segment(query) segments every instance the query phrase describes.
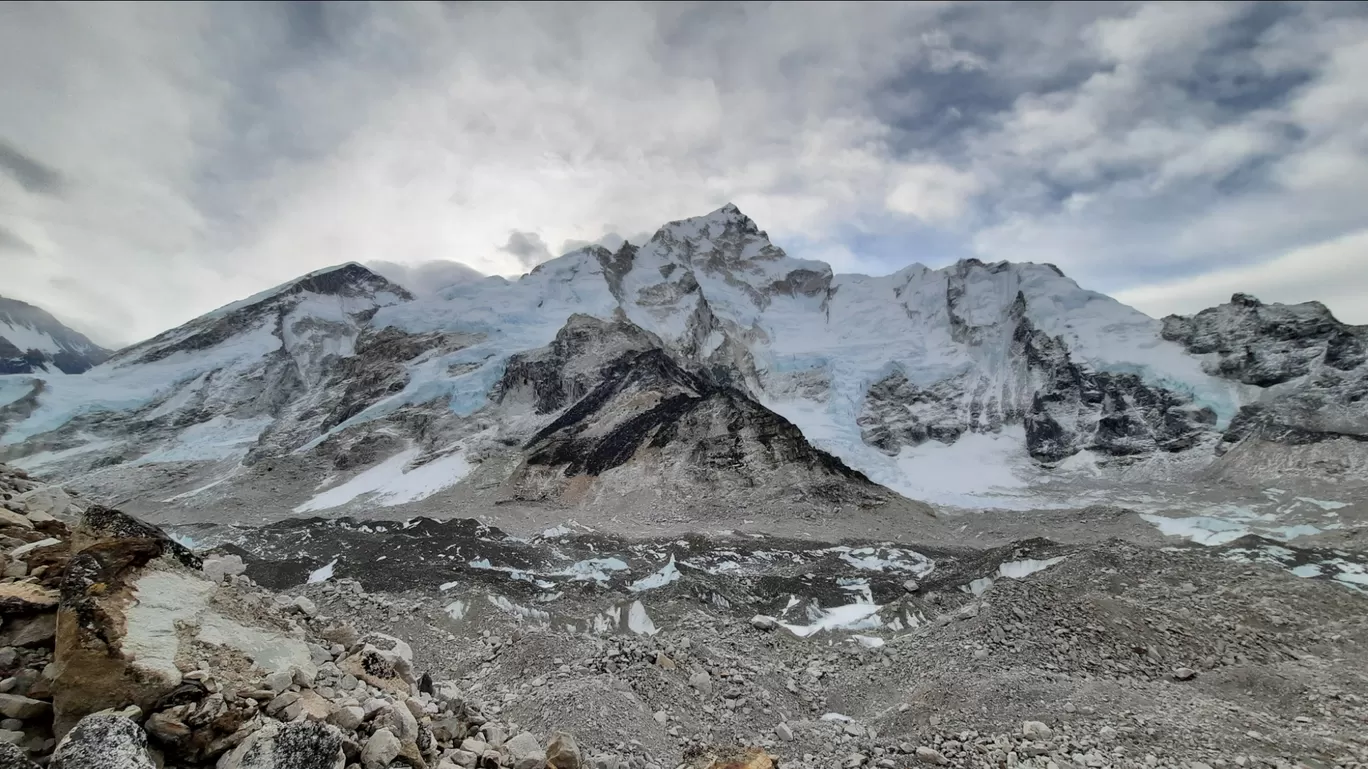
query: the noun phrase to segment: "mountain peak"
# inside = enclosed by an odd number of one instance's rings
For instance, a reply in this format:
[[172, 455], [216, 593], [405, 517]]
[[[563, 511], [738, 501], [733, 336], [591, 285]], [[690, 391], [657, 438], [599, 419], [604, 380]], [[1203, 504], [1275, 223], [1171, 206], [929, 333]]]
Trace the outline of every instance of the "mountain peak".
[[41, 308], [23, 301], [0, 297], [0, 374], [17, 373], [33, 373], [55, 369], [67, 374], [79, 374], [108, 358], [111, 352], [95, 344], [85, 336], [67, 327], [49, 313]]

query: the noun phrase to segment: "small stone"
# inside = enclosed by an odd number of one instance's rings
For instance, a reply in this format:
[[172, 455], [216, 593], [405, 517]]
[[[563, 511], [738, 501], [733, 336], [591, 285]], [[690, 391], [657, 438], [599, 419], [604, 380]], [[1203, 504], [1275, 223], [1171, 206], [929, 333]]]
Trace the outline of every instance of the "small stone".
[[1175, 669], [1174, 669], [1172, 674], [1174, 679], [1180, 681], [1184, 681], [1192, 679], [1197, 675], [1197, 671], [1193, 669], [1185, 667], [1180, 667]]
[[339, 708], [330, 715], [328, 720], [335, 725], [344, 730], [349, 731], [354, 731], [363, 723], [365, 715], [364, 711], [358, 706], [348, 706]]
[[778, 627], [778, 623], [775, 618], [767, 615], [756, 615], [750, 620], [750, 624], [756, 629], [764, 631], [772, 631]]
[[1052, 737], [1053, 733], [1051, 729], [1043, 722], [1035, 721], [1025, 721], [1022, 726], [1022, 735], [1029, 739], [1048, 739]]
[[915, 755], [918, 760], [928, 764], [939, 765], [946, 765], [950, 762], [941, 752], [926, 746], [920, 746], [916, 748]]
[[776, 734], [781, 740], [788, 741], [793, 740], [794, 736], [792, 729], [787, 723], [779, 723], [775, 729]]
[[905, 591], [909, 593], [916, 593], [920, 588], [919, 583], [915, 580], [910, 579], [903, 582], [902, 586]]

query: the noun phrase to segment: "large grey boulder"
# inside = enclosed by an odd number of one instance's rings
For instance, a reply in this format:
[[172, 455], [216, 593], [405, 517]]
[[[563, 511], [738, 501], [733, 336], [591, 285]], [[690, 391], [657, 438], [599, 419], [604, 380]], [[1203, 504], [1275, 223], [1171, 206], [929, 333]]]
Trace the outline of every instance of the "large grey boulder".
[[338, 729], [330, 725], [314, 721], [302, 721], [287, 724], [271, 721], [250, 735], [232, 751], [221, 758], [216, 769], [343, 769], [346, 762], [343, 747], [343, 735]]
[[157, 769], [148, 749], [147, 736], [141, 727], [129, 715], [138, 712], [133, 708], [126, 711], [103, 711], [85, 716], [59, 741], [49, 766], [53, 769]]

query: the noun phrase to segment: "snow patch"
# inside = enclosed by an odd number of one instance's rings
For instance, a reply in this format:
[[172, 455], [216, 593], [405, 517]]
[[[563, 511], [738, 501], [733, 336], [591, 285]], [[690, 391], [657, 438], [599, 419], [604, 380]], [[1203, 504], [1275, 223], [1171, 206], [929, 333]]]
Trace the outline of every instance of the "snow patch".
[[648, 576], [629, 584], [628, 589], [633, 592], [638, 592], [658, 588], [681, 579], [681, 574], [676, 566], [675, 557], [671, 555], [669, 561], [659, 570]]
[[295, 513], [305, 513], [343, 506], [365, 495], [370, 495], [365, 501], [383, 506], [392, 506], [422, 500], [461, 481], [471, 471], [471, 466], [460, 451], [450, 454], [409, 470], [403, 469], [420, 455], [420, 449], [414, 448], [400, 453], [361, 473], [340, 485], [322, 492], [294, 509]]
[[319, 583], [324, 582], [330, 579], [334, 576], [334, 568], [338, 561], [336, 557], [324, 566], [311, 572], [306, 583]]
[[867, 603], [857, 603], [809, 612], [811, 624], [802, 625], [778, 623], [798, 637], [808, 637], [824, 630], [867, 630], [879, 627], [883, 624], [878, 614], [883, 606]]
[[1066, 556], [1057, 557], [1043, 560], [1035, 559], [1029, 559], [1000, 563], [998, 571], [999, 576], [1014, 579], [1022, 579], [1034, 573], [1044, 570], [1065, 560]]

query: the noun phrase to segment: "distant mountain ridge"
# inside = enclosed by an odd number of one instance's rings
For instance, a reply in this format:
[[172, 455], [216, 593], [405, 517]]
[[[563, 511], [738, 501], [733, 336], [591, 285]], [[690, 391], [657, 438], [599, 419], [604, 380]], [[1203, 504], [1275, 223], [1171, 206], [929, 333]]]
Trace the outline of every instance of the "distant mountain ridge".
[[704, 216], [670, 222], [641, 246], [586, 247], [545, 263], [518, 279], [468, 276], [419, 297], [357, 263], [321, 270], [206, 315], [124, 351], [78, 380], [36, 376], [0, 378], [0, 458], [81, 477], [113, 494], [140, 494], [176, 508], [230, 503], [279, 512], [432, 504], [622, 505], [681, 515], [724, 514], [750, 506], [797, 511], [904, 504], [944, 474], [992, 449], [1011, 474], [1140, 473], [1162, 479], [1196, 471], [1234, 480], [1306, 471], [1340, 479], [1368, 479], [1368, 333], [1337, 321], [1322, 305], [1264, 305], [1245, 295], [1198, 315], [1157, 320], [1075, 283], [1052, 265], [965, 260], [938, 270], [915, 264], [883, 277], [834, 274], [826, 263], [790, 258], [733, 205]]
[[111, 351], [96, 345], [84, 335], [69, 328], [43, 309], [22, 301], [0, 297], [0, 374], [20, 374], [58, 371], [67, 374], [81, 374], [111, 356]]

